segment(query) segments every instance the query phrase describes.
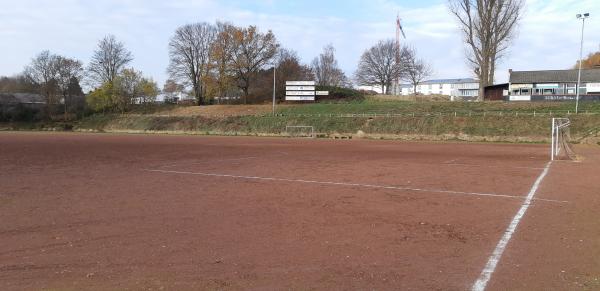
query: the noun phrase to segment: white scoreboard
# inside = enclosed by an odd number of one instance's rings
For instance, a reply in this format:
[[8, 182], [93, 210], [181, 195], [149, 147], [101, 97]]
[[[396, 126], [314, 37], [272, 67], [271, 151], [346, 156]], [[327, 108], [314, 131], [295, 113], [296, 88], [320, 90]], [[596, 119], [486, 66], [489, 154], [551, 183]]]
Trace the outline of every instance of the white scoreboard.
[[286, 101], [315, 101], [315, 93], [316, 85], [315, 81], [286, 81]]

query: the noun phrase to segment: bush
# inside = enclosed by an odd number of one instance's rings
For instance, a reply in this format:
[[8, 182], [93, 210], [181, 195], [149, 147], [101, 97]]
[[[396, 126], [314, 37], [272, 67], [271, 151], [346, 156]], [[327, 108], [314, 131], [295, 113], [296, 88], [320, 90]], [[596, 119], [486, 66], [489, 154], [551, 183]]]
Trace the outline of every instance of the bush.
[[317, 96], [317, 102], [326, 101], [362, 101], [365, 99], [364, 94], [357, 90], [349, 88], [336, 87], [332, 86], [317, 86], [316, 89], [318, 91], [329, 91], [329, 96]]
[[42, 111], [38, 108], [25, 105], [21, 104], [14, 105], [0, 104], [0, 122], [33, 122], [41, 120], [43, 117]]

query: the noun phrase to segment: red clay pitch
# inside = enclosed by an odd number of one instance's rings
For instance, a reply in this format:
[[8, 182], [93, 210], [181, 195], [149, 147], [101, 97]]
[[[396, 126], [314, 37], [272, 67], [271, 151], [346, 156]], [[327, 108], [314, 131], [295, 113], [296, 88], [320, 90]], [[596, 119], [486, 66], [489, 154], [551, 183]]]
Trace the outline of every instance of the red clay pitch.
[[[0, 133], [0, 290], [162, 289], [255, 290], [357, 289], [390, 290], [469, 290], [549, 159], [547, 145], [431, 143], [356, 140], [350, 141], [262, 138], [83, 134]], [[488, 290], [600, 289], [600, 193], [599, 186], [600, 152], [597, 148], [577, 147], [583, 162], [554, 162], [488, 283]]]

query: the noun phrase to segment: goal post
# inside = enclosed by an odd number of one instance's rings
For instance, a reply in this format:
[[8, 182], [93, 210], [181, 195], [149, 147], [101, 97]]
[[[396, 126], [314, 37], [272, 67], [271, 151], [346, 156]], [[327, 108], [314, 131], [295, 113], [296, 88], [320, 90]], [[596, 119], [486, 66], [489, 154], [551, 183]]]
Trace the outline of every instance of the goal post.
[[312, 126], [297, 126], [293, 125], [295, 126], [286, 126], [285, 131], [286, 135], [290, 136], [291, 137], [303, 137], [314, 138], [315, 136], [314, 127]]
[[570, 127], [571, 121], [567, 118], [552, 118], [552, 126], [551, 149], [551, 160], [572, 159], [574, 155], [574, 151], [572, 149], [570, 145]]

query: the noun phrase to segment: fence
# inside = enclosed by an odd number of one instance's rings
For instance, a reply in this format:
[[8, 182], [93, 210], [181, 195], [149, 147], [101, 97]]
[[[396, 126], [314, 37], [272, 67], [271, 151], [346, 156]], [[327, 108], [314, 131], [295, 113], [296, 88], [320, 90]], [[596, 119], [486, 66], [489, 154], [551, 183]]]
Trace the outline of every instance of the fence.
[[[522, 116], [545, 117], [568, 116], [575, 115], [574, 111], [564, 111], [558, 110], [556, 111], [485, 111], [463, 111], [441, 112], [434, 112], [390, 113], [346, 113], [314, 114], [290, 113], [280, 113], [275, 115], [278, 117], [325, 117], [348, 118], [369, 118], [414, 117], [467, 117], [480, 116], [485, 117], [490, 116], [511, 117], [509, 116], [517, 117]], [[579, 115], [600, 115], [600, 111], [584, 111], [579, 113]], [[273, 115], [261, 115], [266, 117], [270, 117]]]
[[[415, 112], [393, 113], [305, 113], [277, 113], [275, 117], [281, 117], [298, 118], [302, 117], [317, 118], [325, 117], [334, 118], [387, 118], [410, 117], [501, 117], [522, 117], [526, 116], [539, 117], [563, 117], [575, 115], [574, 111], [568, 110], [555, 110], [551, 111], [456, 111], [434, 112]], [[274, 117], [271, 113], [263, 114], [209, 114], [189, 115], [167, 114], [156, 114], [151, 116], [158, 117], [175, 118], [180, 117], [224, 118], [249, 116], [252, 117]], [[578, 115], [590, 116], [591, 115], [600, 115], [600, 111], [580, 111]], [[149, 116], [145, 114], [129, 113], [124, 116]]]

